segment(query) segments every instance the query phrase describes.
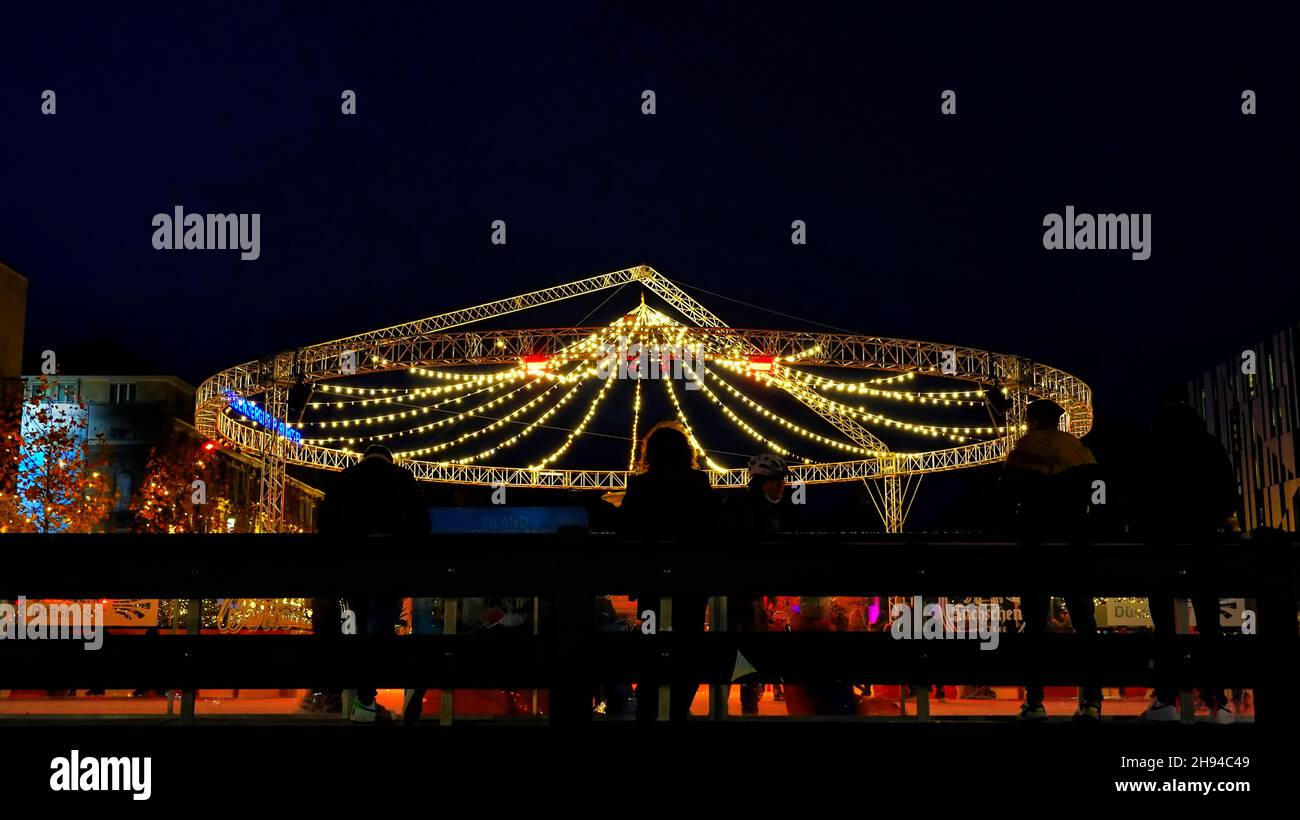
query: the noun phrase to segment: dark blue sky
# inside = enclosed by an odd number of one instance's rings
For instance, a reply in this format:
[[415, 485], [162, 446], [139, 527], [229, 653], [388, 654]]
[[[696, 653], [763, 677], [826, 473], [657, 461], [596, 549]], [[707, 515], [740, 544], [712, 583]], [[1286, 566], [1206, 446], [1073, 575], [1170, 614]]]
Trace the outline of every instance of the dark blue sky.
[[[986, 347], [1036, 358], [1076, 373], [1096, 388], [1099, 419], [1140, 423], [1159, 382], [1185, 378], [1296, 318], [1297, 61], [1293, 27], [1269, 13], [1234, 8], [1209, 15], [1075, 5], [1059, 9], [896, 12], [863, 4], [607, 4], [171, 4], [5, 9], [0, 59], [0, 257], [31, 279], [28, 352], [107, 338], [189, 380], [259, 355], [644, 262], [681, 281], [846, 329]], [[1121, 253], [1043, 250], [1042, 217], [1072, 204], [1083, 211], [1152, 213], [1152, 258], [1138, 263]], [[150, 219], [180, 203], [190, 212], [260, 212], [262, 258], [243, 263], [236, 253], [154, 251]], [[705, 296], [701, 299], [732, 324], [781, 327], [800, 324]], [[939, 115], [940, 91], [958, 91], [958, 116]], [[508, 221], [509, 245], [489, 244], [491, 220]], [[341, 90], [358, 92], [358, 116], [340, 115]], [[576, 323], [599, 299], [561, 310], [556, 319]], [[1257, 91], [1259, 115], [1241, 116], [1240, 92]], [[789, 243], [791, 220], [807, 221], [808, 245]], [[41, 116], [40, 93], [56, 90], [58, 115]], [[641, 115], [641, 90], [656, 91], [658, 114]]]

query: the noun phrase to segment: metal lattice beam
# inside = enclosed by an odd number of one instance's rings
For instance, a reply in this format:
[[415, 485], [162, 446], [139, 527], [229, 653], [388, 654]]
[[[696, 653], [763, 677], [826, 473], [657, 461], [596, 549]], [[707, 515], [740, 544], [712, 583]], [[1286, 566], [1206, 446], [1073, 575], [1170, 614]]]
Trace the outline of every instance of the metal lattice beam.
[[[574, 351], [585, 339], [606, 337], [608, 326], [470, 331], [452, 328], [639, 281], [695, 326], [690, 331], [714, 357], [759, 353], [789, 359], [782, 367], [809, 366], [914, 373], [1007, 388], [1012, 400], [1005, 437], [950, 448], [912, 453], [895, 453], [865, 427], [811, 389], [790, 378], [772, 380], [873, 455], [862, 460], [793, 466], [793, 480], [815, 483], [914, 476], [996, 462], [1004, 458], [1019, 429], [1027, 400], [1046, 396], [1065, 406], [1070, 431], [1079, 436], [1091, 429], [1092, 399], [1090, 388], [1071, 374], [1018, 357], [955, 345], [843, 333], [731, 328], [651, 267], [637, 266], [412, 322], [301, 348], [264, 361], [231, 366], [199, 385], [195, 425], [204, 436], [222, 436], [244, 450], [265, 454], [262, 516], [273, 523], [282, 519], [285, 462], [338, 471], [359, 459], [358, 453], [310, 444], [294, 444], [222, 412], [227, 389], [246, 397], [264, 393], [267, 411], [278, 419], [287, 416], [287, 387], [295, 377], [307, 383], [345, 376], [423, 368], [513, 365], [529, 354], [544, 354], [569, 361], [593, 354]], [[474, 484], [585, 489], [620, 489], [629, 471], [568, 469], [542, 470], [405, 460], [420, 480]], [[743, 469], [711, 471], [714, 486], [744, 486], [746, 475]], [[348, 351], [356, 354], [356, 367], [345, 372], [340, 356]]]
[[[791, 481], [818, 484], [884, 478], [892, 462], [901, 477], [962, 469], [1001, 461], [1007, 453], [1006, 437], [956, 447], [912, 453], [890, 453], [884, 456], [850, 461], [790, 465]], [[525, 467], [488, 466], [410, 459], [402, 462], [419, 480], [492, 486], [498, 484], [515, 487], [540, 487], [617, 490], [623, 488], [630, 470], [550, 469], [535, 471]], [[294, 464], [328, 470], [341, 470], [361, 459], [361, 453], [316, 445], [285, 444], [286, 462]], [[268, 433], [222, 413], [217, 422], [218, 434], [242, 450], [260, 452]], [[708, 472], [714, 486], [743, 488], [747, 483], [747, 470], [742, 468]]]
[[[287, 441], [279, 435], [263, 435], [260, 442], [261, 463], [257, 531], [274, 533], [280, 531], [283, 525], [287, 454], [286, 449]], [[265, 410], [275, 418], [286, 418], [288, 409], [288, 390], [282, 386], [277, 386], [266, 392]]]

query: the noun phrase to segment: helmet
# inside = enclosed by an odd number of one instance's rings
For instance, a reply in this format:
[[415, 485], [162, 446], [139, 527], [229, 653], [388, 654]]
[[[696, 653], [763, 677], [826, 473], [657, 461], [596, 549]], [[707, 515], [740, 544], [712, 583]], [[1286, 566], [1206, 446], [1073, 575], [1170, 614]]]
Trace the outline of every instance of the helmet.
[[789, 472], [785, 462], [780, 456], [768, 453], [764, 453], [752, 457], [748, 463], [748, 469], [751, 479], [758, 476], [769, 477], [785, 476]]

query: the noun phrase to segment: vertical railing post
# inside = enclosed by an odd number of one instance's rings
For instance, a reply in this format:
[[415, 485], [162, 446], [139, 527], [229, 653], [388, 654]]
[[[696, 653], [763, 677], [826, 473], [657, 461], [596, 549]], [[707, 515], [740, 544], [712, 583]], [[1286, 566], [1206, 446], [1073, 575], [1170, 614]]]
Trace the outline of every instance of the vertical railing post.
[[565, 544], [566, 553], [552, 565], [553, 576], [548, 585], [554, 592], [552, 611], [552, 628], [555, 639], [554, 650], [547, 659], [547, 674], [550, 684], [550, 722], [554, 725], [572, 725], [590, 722], [592, 715], [591, 701], [594, 684], [590, 674], [590, 656], [594, 627], [592, 616], [594, 593], [590, 588], [586, 557], [578, 554], [574, 545]]
[[1263, 720], [1272, 728], [1281, 727], [1288, 731], [1300, 721], [1300, 709], [1291, 690], [1290, 665], [1283, 660], [1293, 658], [1300, 643], [1297, 627], [1297, 597], [1298, 590], [1294, 552], [1288, 552], [1284, 545], [1278, 545], [1273, 549], [1260, 551], [1255, 558], [1260, 570], [1257, 582], [1258, 630], [1256, 639], [1260, 642], [1256, 651], [1268, 660], [1259, 664], [1264, 673], [1254, 687], [1254, 709], [1256, 720]]
[[668, 633], [670, 637], [669, 644], [670, 649], [666, 652], [661, 650], [660, 657], [667, 655], [669, 673], [666, 682], [661, 679], [656, 693], [657, 703], [656, 719], [660, 721], [670, 721], [672, 705], [671, 701], [672, 683], [675, 679], [675, 665], [679, 660], [678, 656], [672, 653], [674, 644], [670, 638], [673, 631], [673, 600], [671, 596], [664, 595], [659, 598], [659, 619], [657, 628], [660, 633]]
[[[183, 726], [193, 724], [195, 714], [196, 688], [185, 688], [182, 695], [180, 722]], [[202, 599], [190, 599], [187, 617], [187, 634], [193, 636], [199, 635], [201, 628], [201, 619]], [[186, 661], [194, 661], [193, 655], [186, 657]]]
[[[444, 686], [440, 686], [440, 700], [439, 723], [443, 726], [450, 726], [454, 719], [454, 707], [455, 689]], [[443, 635], [457, 635], [459, 615], [459, 598], [449, 597], [444, 599], [444, 620]]]
[[[709, 688], [709, 697], [710, 719], [716, 721], [727, 719], [728, 713], [731, 684], [711, 684]], [[715, 596], [711, 598], [709, 611], [710, 617], [710, 632], [729, 632], [728, 611], [728, 599], [724, 596]]]

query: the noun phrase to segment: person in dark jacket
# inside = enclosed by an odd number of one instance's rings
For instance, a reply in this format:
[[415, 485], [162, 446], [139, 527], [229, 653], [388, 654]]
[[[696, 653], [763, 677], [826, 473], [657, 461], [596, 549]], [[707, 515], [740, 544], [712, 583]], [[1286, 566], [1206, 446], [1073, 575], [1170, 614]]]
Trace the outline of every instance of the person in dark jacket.
[[[1151, 472], [1137, 513], [1139, 533], [1154, 543], [1203, 543], [1210, 541], [1236, 510], [1239, 500], [1234, 471], [1224, 448], [1216, 438], [1207, 432], [1203, 420], [1186, 402], [1182, 389], [1165, 391], [1153, 419], [1151, 442], [1145, 458]], [[1174, 663], [1167, 654], [1156, 662], [1157, 678], [1153, 701], [1142, 717], [1151, 721], [1176, 721], [1181, 718], [1175, 705], [1179, 690], [1168, 674]], [[1204, 593], [1191, 599], [1197, 619], [1197, 631], [1202, 640], [1217, 642], [1222, 636], [1218, 596]], [[1215, 723], [1231, 723], [1236, 719], [1220, 682], [1212, 677], [1201, 688], [1201, 696]], [[1172, 635], [1176, 627], [1173, 597], [1156, 595], [1148, 598], [1155, 634], [1162, 636]]]
[[[1053, 540], [1077, 541], [1087, 536], [1093, 511], [1094, 484], [1098, 476], [1097, 463], [1090, 450], [1071, 434], [1058, 428], [1065, 409], [1052, 400], [1040, 399], [1029, 404], [1026, 414], [1028, 431], [1020, 438], [1006, 460], [1001, 480], [1014, 534], [1029, 543]], [[1022, 591], [1020, 602], [1025, 635], [1035, 642], [1048, 630], [1051, 597], [1049, 590], [1037, 588]], [[1091, 640], [1096, 636], [1095, 606], [1091, 596], [1074, 595], [1065, 597], [1073, 629], [1082, 639]], [[1026, 698], [1019, 715], [1022, 720], [1041, 720], [1047, 717], [1040, 674], [1034, 671], [1026, 683]], [[1086, 682], [1074, 719], [1087, 721], [1100, 719], [1103, 692], [1095, 680]]]
[[[718, 504], [707, 473], [697, 469], [694, 450], [686, 433], [674, 422], [660, 422], [649, 431], [641, 443], [641, 473], [630, 477], [619, 509], [618, 532], [624, 538], [677, 541], [706, 538], [714, 526]], [[678, 635], [694, 635], [702, 632], [706, 599], [701, 596], [678, 596], [673, 602], [672, 631]], [[699, 684], [677, 677], [670, 685], [670, 719], [683, 721], [688, 717], [691, 700]], [[639, 682], [637, 693], [637, 720], [655, 720], [658, 716], [658, 697], [661, 680], [648, 677]], [[638, 592], [638, 610], [643, 620], [652, 612], [657, 625], [662, 626], [661, 590], [647, 589]]]
[[748, 479], [746, 491], [742, 494], [729, 496], [724, 502], [726, 531], [749, 536], [768, 536], [796, 529], [796, 512], [790, 495], [786, 491], [786, 480], [790, 473], [785, 460], [775, 454], [765, 453], [752, 457], [748, 464]]
[[[431, 528], [422, 492], [410, 471], [395, 464], [391, 450], [378, 444], [366, 448], [361, 461], [342, 471], [321, 503], [318, 518], [318, 531], [324, 535], [357, 538], [428, 535]], [[400, 613], [401, 599], [385, 597], [381, 598], [354, 598], [351, 602], [356, 621], [357, 634], [371, 636], [392, 635]], [[351, 721], [365, 723], [392, 718], [383, 707], [375, 702], [376, 689], [357, 689], [350, 716]], [[354, 546], [357, 558], [368, 558], [373, 545], [358, 541]]]
[[1093, 454], [1077, 437], [1058, 428], [1064, 409], [1054, 401], [1044, 399], [1030, 403], [1026, 412], [1027, 432], [1019, 438], [1006, 460], [1000, 481], [1013, 535], [1036, 540], [1067, 539], [1089, 529], [1088, 519], [1092, 513], [1092, 482], [1098, 478], [1097, 462]]
[[[764, 453], [751, 458], [748, 464], [748, 483], [745, 493], [728, 497], [724, 503], [724, 518], [728, 532], [751, 538], [773, 536], [793, 526], [794, 506], [784, 488], [789, 471], [784, 459], [774, 454]], [[728, 595], [728, 615], [729, 629], [739, 632], [767, 632], [768, 618], [763, 596], [741, 593]], [[742, 681], [740, 693], [742, 715], [751, 716], [759, 714], [759, 706], [766, 684], [756, 681]], [[781, 692], [780, 683], [775, 683], [774, 695]]]
[[674, 422], [660, 422], [651, 429], [642, 441], [639, 473], [630, 477], [619, 509], [617, 530], [622, 537], [652, 540], [679, 540], [698, 537], [701, 531], [713, 528], [718, 502], [707, 473], [697, 468], [695, 452], [685, 432]]

